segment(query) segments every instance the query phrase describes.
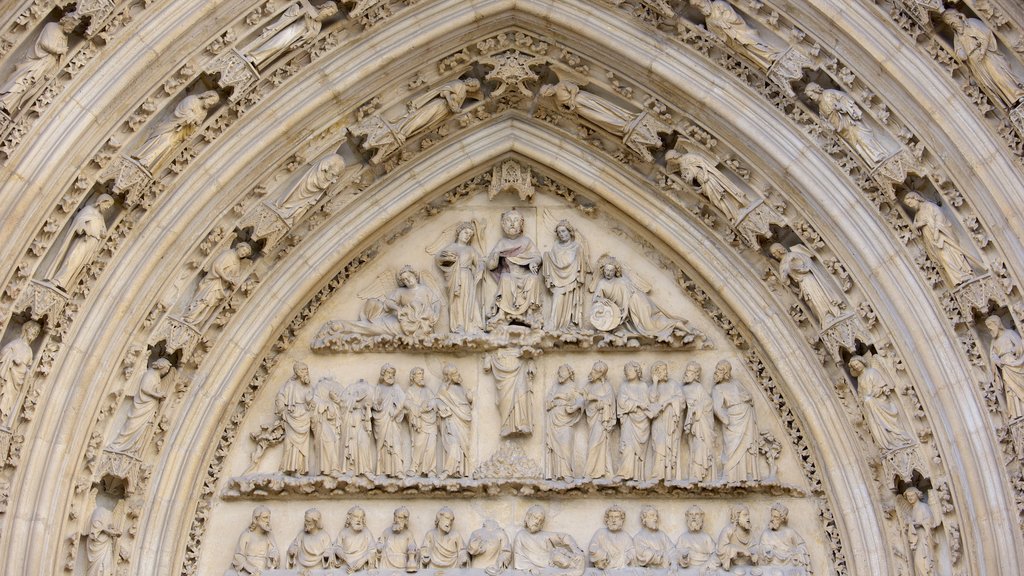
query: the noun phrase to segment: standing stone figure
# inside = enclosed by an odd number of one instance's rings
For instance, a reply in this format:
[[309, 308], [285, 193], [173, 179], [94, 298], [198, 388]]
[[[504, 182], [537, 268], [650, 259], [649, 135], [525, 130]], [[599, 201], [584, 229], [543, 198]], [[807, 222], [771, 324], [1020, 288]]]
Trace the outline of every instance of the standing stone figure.
[[753, 560], [751, 525], [749, 510], [745, 505], [737, 504], [730, 507], [730, 523], [721, 532], [717, 544], [717, 553], [718, 559], [723, 569], [730, 570], [737, 561], [752, 562]]
[[557, 371], [557, 383], [552, 387], [545, 404], [547, 418], [545, 434], [546, 442], [546, 478], [551, 479], [570, 479], [574, 478], [575, 442], [575, 426], [582, 418], [585, 399], [583, 392], [575, 383], [575, 371], [567, 364], [562, 364]]
[[699, 186], [699, 190], [728, 220], [731, 224], [735, 224], [740, 213], [751, 202], [746, 194], [728, 181], [727, 177], [720, 172], [710, 160], [698, 153], [687, 153], [683, 154], [673, 150], [666, 152], [666, 166], [670, 172], [678, 172], [680, 179], [691, 185], [695, 184]]
[[769, 253], [779, 261], [779, 275], [783, 283], [793, 282], [797, 285], [800, 298], [806, 303], [818, 320], [821, 328], [843, 315], [843, 299], [828, 279], [822, 276], [822, 271], [815, 266], [811, 252], [799, 244], [790, 249], [777, 242], [769, 247]]
[[311, 207], [317, 203], [325, 191], [338, 180], [345, 168], [345, 162], [339, 154], [333, 153], [326, 156], [313, 165], [297, 183], [273, 201], [271, 205], [274, 209], [289, 226], [293, 226], [298, 219]]
[[203, 325], [210, 315], [228, 296], [232, 288], [240, 282], [244, 259], [251, 255], [252, 251], [249, 243], [241, 242], [233, 248], [229, 248], [220, 253], [209, 266], [206, 274], [200, 282], [192, 299], [186, 308], [183, 319], [187, 323], [198, 327]]
[[805, 88], [805, 93], [810, 100], [818, 104], [819, 114], [826, 124], [844, 140], [870, 165], [874, 166], [887, 158], [889, 154], [868, 125], [863, 122], [863, 112], [852, 97], [841, 91], [833, 89], [824, 89], [818, 84], [811, 82]]
[[900, 420], [900, 412], [898, 404], [893, 397], [894, 387], [887, 377], [875, 367], [870, 365], [862, 356], [854, 355], [848, 363], [851, 374], [857, 379], [858, 391], [862, 400], [866, 424], [872, 437], [883, 451], [889, 451], [908, 446], [915, 442], [905, 431]]
[[57, 22], [50, 22], [44, 25], [31, 49], [26, 53], [22, 60], [16, 64], [15, 69], [0, 88], [0, 107], [11, 116], [20, 110], [26, 97], [33, 88], [53, 77], [59, 69], [60, 58], [68, 52], [69, 37], [80, 21], [72, 15], [66, 15]]
[[715, 555], [716, 545], [714, 539], [703, 530], [705, 513], [698, 505], [691, 505], [686, 512], [687, 531], [679, 537], [676, 546], [678, 565], [683, 568], [701, 569], [714, 566], [717, 560]]
[[405, 393], [396, 384], [396, 369], [389, 363], [381, 367], [372, 410], [373, 426], [377, 452], [377, 473], [393, 477], [405, 477], [405, 460], [402, 441], [403, 435], [403, 422], [405, 418]]
[[320, 31], [323, 21], [337, 14], [338, 8], [336, 2], [326, 2], [316, 8], [315, 14], [308, 13], [300, 2], [288, 7], [282, 15], [271, 24], [264, 28], [260, 35], [241, 51], [256, 70], [264, 70], [277, 59], [287, 52], [311, 43]]
[[206, 119], [210, 110], [220, 102], [220, 96], [216, 91], [210, 90], [200, 94], [187, 96], [177, 105], [171, 118], [156, 126], [143, 145], [131, 156], [154, 175], [171, 162], [178, 146], [186, 142]]
[[690, 4], [698, 8], [705, 17], [708, 30], [723, 39], [729, 47], [745, 55], [759, 67], [767, 71], [778, 57], [780, 51], [764, 42], [756, 29], [750, 27], [728, 2], [721, 0], [690, 0]]
[[771, 506], [769, 526], [761, 535], [760, 540], [756, 548], [756, 559], [758, 565], [794, 566], [809, 567], [810, 561], [805, 541], [792, 527], [788, 526], [788, 508], [780, 502], [776, 502]]
[[906, 520], [906, 529], [909, 543], [913, 558], [912, 562], [916, 576], [933, 576], [935, 572], [934, 545], [935, 545], [933, 531], [938, 522], [928, 503], [922, 500], [922, 494], [918, 489], [911, 487], [904, 492], [904, 497], [911, 507], [909, 514]]
[[519, 348], [502, 348], [484, 356], [483, 370], [492, 374], [496, 385], [496, 398], [500, 422], [500, 436], [505, 437], [520, 434], [531, 434], [533, 429], [533, 381], [536, 370], [535, 361], [524, 357], [524, 351]]
[[341, 452], [341, 428], [344, 417], [342, 412], [343, 390], [339, 383], [327, 378], [321, 378], [314, 389], [311, 402], [311, 431], [313, 440], [314, 452], [317, 458], [319, 474], [337, 477], [342, 475]]
[[161, 390], [162, 379], [170, 372], [171, 364], [166, 358], [158, 358], [142, 376], [139, 390], [134, 396], [128, 414], [117, 435], [105, 448], [110, 451], [131, 455], [139, 455], [145, 444], [151, 423], [160, 406], [161, 401], [167, 397]]
[[410, 511], [403, 506], [394, 510], [392, 525], [385, 530], [377, 541], [378, 568], [414, 571], [419, 567], [419, 550], [409, 527]]
[[648, 386], [643, 382], [640, 364], [634, 361], [628, 361], [624, 367], [625, 380], [620, 388], [616, 403], [620, 426], [619, 449], [621, 460], [617, 475], [627, 480], [645, 480], [648, 444], [651, 433], [651, 419], [652, 411]]
[[441, 429], [441, 441], [444, 453], [442, 472], [442, 477], [466, 477], [469, 473], [469, 456], [470, 428], [472, 416], [473, 393], [462, 386], [462, 377], [455, 365], [448, 363], [442, 370], [442, 386], [438, 393], [438, 413], [442, 420]]
[[542, 262], [542, 256], [531, 239], [524, 235], [525, 218], [515, 208], [503, 213], [501, 217], [501, 224], [504, 237], [497, 242], [485, 261], [486, 268], [491, 271], [498, 286], [494, 301], [490, 309], [487, 321], [488, 327], [512, 323], [535, 327], [541, 327], [541, 281], [539, 273]]
[[287, 550], [288, 568], [306, 570], [328, 567], [332, 556], [332, 542], [328, 533], [323, 527], [322, 514], [317, 508], [311, 508], [306, 511], [304, 515], [303, 527], [300, 531]]
[[105, 508], [97, 507], [90, 518], [90, 527], [86, 542], [87, 567], [86, 576], [114, 576], [116, 568], [116, 559], [115, 554], [117, 538], [121, 536], [121, 532], [114, 527], [111, 512]]
[[343, 473], [369, 476], [374, 474], [376, 461], [376, 444], [373, 437], [372, 414], [374, 399], [374, 388], [365, 379], [360, 379], [346, 388], [343, 395], [346, 416], [343, 428], [343, 456], [342, 467]]
[[560, 220], [555, 228], [556, 243], [543, 256], [543, 273], [546, 284], [552, 295], [550, 312], [544, 329], [551, 332], [578, 331], [582, 327], [583, 315], [584, 290], [591, 272], [590, 261], [587, 248], [580, 238], [575, 227], [566, 220]]
[[588, 547], [589, 558], [592, 565], [601, 570], [608, 570], [621, 569], [627, 567], [633, 554], [634, 542], [630, 535], [622, 530], [626, 517], [626, 512], [621, 506], [613, 505], [604, 512], [604, 527], [595, 532]]
[[101, 194], [92, 203], [85, 206], [76, 214], [58, 260], [60, 264], [56, 272], [48, 280], [56, 286], [66, 290], [81, 271], [93, 258], [101, 246], [107, 230], [104, 214], [114, 203], [113, 198], [106, 194]]
[[455, 515], [451, 508], [444, 506], [435, 515], [435, 527], [425, 535], [420, 551], [420, 558], [423, 567], [442, 570], [464, 568], [468, 562], [469, 557], [461, 535], [454, 530]]
[[496, 576], [504, 571], [511, 565], [512, 557], [511, 543], [505, 531], [492, 519], [488, 518], [483, 521], [482, 527], [476, 530], [471, 534], [467, 544], [467, 552], [471, 557], [470, 567], [484, 570], [488, 576]]
[[480, 286], [483, 276], [483, 256], [472, 242], [476, 232], [475, 223], [467, 221], [457, 225], [455, 231], [455, 240], [443, 248], [435, 254], [435, 263], [441, 270], [445, 278], [448, 299], [449, 329], [452, 333], [465, 334], [478, 332], [483, 329], [483, 324], [480, 294]]
[[732, 367], [730, 361], [722, 360], [717, 363], [714, 375], [715, 384], [712, 393], [715, 415], [723, 423], [723, 435], [724, 453], [722, 458], [725, 480], [730, 482], [758, 480], [757, 445], [758, 433], [752, 396], [745, 387], [732, 377]]
[[346, 514], [344, 525], [337, 538], [334, 548], [334, 560], [331, 565], [336, 568], [346, 567], [349, 573], [363, 570], [376, 568], [377, 550], [373, 536], [366, 527], [366, 513], [359, 505], [351, 507]]
[[607, 380], [608, 365], [602, 361], [595, 361], [588, 377], [589, 384], [585, 390], [587, 426], [589, 430], [587, 456], [584, 474], [585, 478], [607, 478], [614, 474], [612, 455], [613, 445], [611, 435], [617, 423], [616, 393]]
[[263, 504], [253, 509], [250, 525], [239, 537], [231, 564], [231, 569], [226, 572], [224, 576], [259, 576], [265, 570], [278, 568], [280, 564], [280, 555], [275, 541], [272, 534], [270, 520], [270, 509]]
[[682, 391], [685, 401], [686, 416], [683, 425], [683, 433], [688, 445], [688, 479], [700, 482], [709, 480], [712, 476], [714, 458], [715, 428], [715, 418], [712, 398], [701, 382], [701, 365], [692, 360], [686, 366]]
[[680, 456], [681, 437], [685, 404], [680, 383], [669, 378], [668, 363], [659, 361], [652, 364], [651, 371], [652, 384], [651, 393], [652, 408], [651, 443], [653, 455], [653, 465], [650, 478], [664, 480], [673, 480], [677, 478]]
[[38, 337], [41, 331], [40, 325], [32, 320], [22, 324], [20, 336], [5, 345], [0, 350], [0, 426], [6, 426], [13, 412], [19, 396], [22, 392], [34, 359], [34, 353], [31, 347], [32, 342]]
[[985, 324], [991, 335], [990, 354], [991, 369], [993, 378], [1005, 398], [1007, 422], [1024, 416], [1024, 347], [1020, 334], [1012, 328], [1005, 328], [998, 316], [992, 315], [985, 319]]
[[545, 513], [543, 508], [536, 504], [527, 510], [524, 520], [524, 528], [517, 533], [512, 545], [513, 566], [514, 570], [535, 571], [545, 571], [552, 568], [564, 570], [564, 574], [582, 574], [585, 566], [585, 559], [582, 551], [570, 535], [563, 533], [544, 531]]
[[970, 258], [957, 240], [952, 223], [939, 206], [926, 200], [917, 192], [909, 192], [904, 198], [904, 203], [916, 211], [913, 222], [913, 227], [920, 231], [929, 255], [939, 266], [949, 283], [955, 287], [973, 278], [975, 274]]
[[425, 369], [415, 366], [409, 373], [409, 386], [406, 392], [406, 412], [411, 430], [412, 455], [408, 475], [413, 476], [430, 476], [435, 474], [437, 470], [438, 408], [438, 402], [434, 394], [425, 384]]
[[975, 81], [991, 95], [998, 99], [1006, 107], [1014, 107], [1024, 96], [1024, 87], [1000, 51], [995, 35], [982, 21], [976, 18], [968, 18], [955, 10], [949, 9], [942, 12], [942, 19], [954, 32], [954, 48], [957, 58], [966, 64], [973, 74]]
[[308, 366], [301, 362], [294, 362], [293, 367], [293, 375], [282, 387], [275, 399], [275, 412], [284, 424], [285, 433], [283, 442], [284, 450], [280, 468], [282, 473], [294, 475], [306, 475], [309, 471], [309, 454], [313, 393]]
[[644, 505], [641, 509], [641, 530], [633, 537], [634, 549], [631, 565], [642, 568], [665, 569], [670, 567], [672, 563], [673, 546], [671, 540], [659, 527], [659, 515], [657, 509], [650, 505]]

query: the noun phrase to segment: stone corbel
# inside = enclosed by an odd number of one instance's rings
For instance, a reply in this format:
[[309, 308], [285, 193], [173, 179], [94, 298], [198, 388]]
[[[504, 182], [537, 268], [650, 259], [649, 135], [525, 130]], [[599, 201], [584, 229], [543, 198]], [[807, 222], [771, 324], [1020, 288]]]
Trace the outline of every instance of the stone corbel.
[[68, 293], [55, 286], [32, 279], [20, 293], [15, 303], [14, 308], [21, 311], [30, 311], [29, 315], [33, 320], [44, 321], [48, 329], [53, 329], [60, 319], [69, 301]]
[[250, 227], [252, 231], [250, 237], [252, 241], [263, 241], [263, 252], [267, 251], [278, 243], [291, 229], [287, 222], [274, 208], [268, 201], [262, 201], [248, 211], [238, 223], [237, 227], [240, 231]]
[[112, 193], [121, 197], [126, 208], [131, 208], [141, 203], [143, 199], [153, 188], [156, 181], [149, 169], [143, 166], [136, 160], [123, 155], [117, 157], [101, 176], [101, 180], [113, 180]]
[[96, 475], [101, 479], [109, 476], [125, 481], [125, 494], [133, 494], [139, 487], [142, 480], [142, 460], [137, 456], [104, 449], [100, 461]]
[[943, 0], [895, 0], [895, 5], [916, 21], [920, 25], [926, 29], [931, 27], [929, 12], [940, 12], [944, 9]]
[[151, 338], [151, 344], [154, 345], [162, 341], [165, 341], [165, 354], [170, 355], [180, 351], [183, 362], [191, 357], [197, 346], [202, 341], [202, 336], [198, 329], [178, 318], [169, 315], [158, 325]]
[[260, 80], [260, 75], [253, 65], [235, 48], [231, 48], [217, 57], [210, 66], [210, 75], [217, 77], [218, 86], [232, 91], [228, 101], [237, 102]]
[[972, 318], [972, 312], [976, 311], [980, 314], [985, 314], [991, 311], [993, 302], [999, 305], [1008, 305], [1008, 300], [1005, 293], [997, 279], [989, 272], [985, 272], [961, 284], [953, 289], [952, 294], [961, 312], [961, 318], [967, 321]]
[[762, 198], [758, 197], [747, 206], [743, 211], [738, 214], [734, 227], [741, 239], [750, 247], [755, 249], [759, 248], [758, 237], [772, 238], [771, 224], [780, 227], [785, 227], [787, 223], [783, 215], [770, 205]]
[[858, 316], [853, 312], [848, 312], [823, 327], [819, 334], [820, 341], [837, 362], [843, 362], [841, 351], [845, 350], [850, 353], [856, 353], [858, 341], [863, 342], [868, 342], [867, 332]]
[[516, 192], [522, 201], [532, 201], [536, 191], [533, 184], [532, 172], [529, 166], [524, 166], [513, 160], [507, 160], [493, 168], [490, 185], [488, 191], [488, 199], [492, 200], [498, 195], [504, 192]]
[[796, 48], [791, 46], [774, 61], [767, 72], [767, 76], [788, 98], [794, 98], [796, 95], [790, 83], [802, 79], [804, 68], [810, 68], [814, 65], [813, 61]]
[[80, 17], [89, 19], [89, 25], [85, 33], [86, 37], [93, 37], [104, 27], [114, 14], [115, 8], [115, 2], [112, 0], [78, 0], [74, 14]]
[[913, 474], [915, 470], [923, 473], [928, 470], [921, 456], [916, 443], [882, 453], [882, 460], [883, 469], [887, 479], [897, 478], [903, 483], [911, 483], [913, 479]]
[[885, 194], [888, 200], [895, 202], [896, 198], [893, 186], [904, 182], [909, 173], [913, 172], [917, 161], [910, 152], [902, 148], [871, 168], [871, 175]]

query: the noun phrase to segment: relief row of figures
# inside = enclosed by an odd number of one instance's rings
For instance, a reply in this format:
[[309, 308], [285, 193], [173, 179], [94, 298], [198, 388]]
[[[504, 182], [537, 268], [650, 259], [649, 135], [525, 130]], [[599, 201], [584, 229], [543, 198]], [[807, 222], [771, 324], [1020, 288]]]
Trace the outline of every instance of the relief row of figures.
[[[596, 479], [712, 482], [719, 435], [722, 448], [717, 455], [725, 481], [759, 481], [759, 454], [765, 452], [765, 435], [758, 432], [752, 395], [732, 374], [732, 365], [724, 359], [717, 364], [710, 392], [701, 381], [701, 365], [692, 361], [686, 366], [682, 382], [670, 378], [668, 364], [659, 360], [650, 367], [648, 382], [638, 361], [626, 362], [618, 392], [609, 381], [609, 366], [601, 360], [593, 364], [584, 387], [576, 383], [576, 370], [569, 363], [557, 367], [557, 378], [544, 397], [545, 477], [550, 480]], [[251, 471], [270, 444], [283, 443], [280, 472], [290, 475], [363, 475], [395, 478], [433, 476], [460, 478], [469, 475], [474, 392], [464, 386], [460, 371], [452, 363], [443, 366], [441, 387], [435, 392], [427, 386], [424, 368], [411, 369], [406, 390], [396, 383], [397, 368], [387, 363], [380, 370], [376, 386], [363, 379], [344, 387], [330, 378], [322, 378], [314, 386], [307, 365], [296, 362], [291, 377], [275, 397], [275, 420], [252, 435], [256, 443]], [[503, 426], [515, 427], [520, 433], [532, 431], [532, 380], [520, 379], [499, 389], [496, 400]], [[781, 447], [769, 440], [769, 477], [774, 476], [774, 463]], [[490, 354], [484, 364], [492, 373], [501, 369]], [[586, 437], [585, 454], [576, 453], [577, 437]]]
[[269, 508], [262, 506], [255, 507], [249, 528], [241, 534], [227, 576], [259, 574], [272, 569], [301, 570], [337, 568], [350, 573], [376, 569], [411, 573], [424, 570], [477, 569], [490, 576], [505, 572], [573, 576], [582, 575], [589, 567], [598, 571], [621, 571], [624, 575], [641, 571], [691, 569], [700, 574], [752, 565], [794, 568], [760, 573], [795, 575], [809, 573], [810, 559], [805, 541], [788, 523], [788, 508], [777, 502], [770, 509], [770, 521], [756, 540], [753, 536], [749, 509], [741, 503], [731, 507], [729, 523], [720, 531], [717, 541], [704, 530], [704, 511], [694, 504], [686, 512], [687, 530], [675, 540], [660, 528], [659, 512], [655, 506], [645, 505], [640, 509], [640, 529], [634, 536], [623, 530], [628, 515], [623, 507], [614, 504], [604, 512], [604, 527], [595, 532], [584, 551], [570, 534], [545, 530], [546, 512], [539, 504], [528, 508], [522, 525], [512, 540], [494, 519], [487, 519], [465, 541], [457, 529], [454, 510], [445, 506], [436, 513], [433, 527], [417, 542], [411, 531], [409, 510], [403, 506], [394, 511], [392, 524], [375, 540], [366, 525], [367, 513], [357, 505], [348, 510], [343, 527], [334, 541], [325, 528], [322, 514], [316, 507], [305, 511], [303, 526], [286, 550], [279, 549], [272, 533]]

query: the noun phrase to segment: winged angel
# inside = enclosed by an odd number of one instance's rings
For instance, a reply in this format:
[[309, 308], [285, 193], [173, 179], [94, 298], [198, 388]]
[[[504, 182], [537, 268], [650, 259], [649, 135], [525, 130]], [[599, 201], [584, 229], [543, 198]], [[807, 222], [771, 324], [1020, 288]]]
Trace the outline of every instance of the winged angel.
[[484, 269], [484, 258], [482, 254], [482, 245], [485, 223], [477, 220], [458, 222], [444, 231], [436, 242], [427, 248], [427, 252], [434, 256], [435, 263], [444, 276], [446, 292], [448, 300], [449, 330], [453, 333], [465, 334], [480, 332], [484, 328], [481, 298], [481, 285]]

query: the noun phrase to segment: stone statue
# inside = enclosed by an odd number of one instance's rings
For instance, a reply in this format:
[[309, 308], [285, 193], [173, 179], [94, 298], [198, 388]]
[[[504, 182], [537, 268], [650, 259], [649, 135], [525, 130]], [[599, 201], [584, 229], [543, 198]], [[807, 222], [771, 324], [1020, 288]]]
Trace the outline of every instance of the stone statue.
[[346, 474], [369, 476], [373, 474], [376, 462], [376, 444], [373, 437], [372, 414], [374, 399], [374, 388], [365, 379], [359, 379], [344, 390], [343, 399], [346, 415], [342, 434], [343, 452], [342, 471]]
[[256, 70], [262, 71], [285, 53], [311, 43], [320, 31], [323, 21], [337, 14], [338, 8], [336, 2], [327, 2], [316, 8], [315, 13], [310, 13], [300, 2], [289, 6], [281, 16], [271, 24], [264, 28], [260, 35], [245, 47], [241, 51]]
[[858, 392], [862, 400], [865, 421], [872, 437], [883, 451], [889, 451], [908, 446], [915, 442], [905, 431], [900, 419], [900, 411], [897, 401], [893, 398], [894, 386], [881, 370], [870, 365], [864, 357], [856, 355], [849, 360], [848, 365], [851, 373], [857, 380]]
[[[314, 389], [311, 402], [311, 431], [313, 439], [314, 453], [317, 457], [319, 474], [339, 477], [343, 473], [341, 461], [341, 429], [344, 418], [342, 406], [344, 391], [340, 384], [328, 378], [321, 378]], [[290, 428], [286, 427], [286, 437]]]
[[534, 361], [524, 357], [524, 351], [519, 348], [503, 348], [487, 354], [484, 358], [483, 370], [494, 377], [496, 388], [496, 400], [501, 424], [499, 434], [503, 437], [521, 434], [531, 434], [533, 429], [533, 380], [535, 376], [536, 368]]
[[757, 30], [747, 24], [729, 3], [723, 0], [690, 0], [690, 4], [698, 8], [705, 17], [707, 29], [720, 38], [731, 48], [747, 57], [763, 70], [768, 70], [780, 55], [780, 51], [766, 43], [761, 39]]
[[114, 440], [107, 445], [106, 450], [136, 456], [140, 454], [146, 442], [151, 422], [159, 409], [161, 401], [167, 396], [161, 390], [162, 379], [170, 372], [171, 364], [166, 358], [157, 358], [143, 374], [138, 392], [134, 396], [127, 416]]
[[81, 271], [93, 258], [100, 248], [107, 231], [104, 214], [114, 203], [113, 197], [102, 193], [92, 203], [85, 206], [75, 215], [71, 228], [57, 259], [60, 264], [57, 271], [47, 279], [57, 287], [67, 290]]
[[955, 287], [973, 278], [975, 274], [970, 258], [957, 240], [952, 223], [939, 206], [926, 200], [917, 192], [909, 192], [904, 198], [904, 203], [916, 212], [914, 216], [913, 227], [920, 231], [928, 253], [937, 264], [950, 284]]
[[588, 444], [586, 464], [584, 474], [585, 478], [607, 478], [612, 476], [614, 472], [612, 457], [613, 444], [611, 435], [617, 425], [616, 393], [607, 381], [608, 365], [602, 361], [595, 361], [588, 377], [589, 383], [585, 392], [586, 404], [585, 408], [588, 430]]
[[512, 553], [510, 541], [504, 530], [492, 519], [485, 519], [482, 526], [471, 534], [467, 546], [467, 552], [471, 558], [470, 567], [484, 570], [488, 576], [496, 576], [505, 571], [512, 563]]
[[287, 551], [287, 566], [291, 569], [307, 570], [328, 567], [332, 557], [332, 540], [323, 525], [321, 512], [315, 508], [309, 508], [304, 515], [303, 527], [292, 542]]
[[620, 428], [619, 448], [621, 460], [616, 476], [629, 480], [645, 480], [648, 444], [650, 438], [652, 409], [648, 386], [642, 379], [642, 369], [637, 361], [628, 361], [624, 366], [625, 381], [620, 387], [616, 402]]
[[342, 321], [331, 331], [344, 330], [368, 336], [377, 336], [381, 335], [402, 337], [407, 336], [421, 338], [432, 334], [441, 312], [441, 299], [431, 286], [421, 283], [421, 276], [409, 265], [402, 267], [395, 276], [397, 287], [387, 294], [367, 299], [361, 311], [359, 319], [354, 322]]
[[581, 240], [575, 227], [566, 220], [561, 220], [555, 227], [556, 242], [551, 249], [543, 255], [543, 274], [545, 282], [552, 295], [550, 312], [544, 329], [551, 332], [579, 331], [583, 322], [584, 289], [591, 273], [589, 254], [585, 243]]
[[345, 567], [349, 573], [376, 568], [377, 550], [373, 536], [366, 527], [366, 513], [360, 506], [353, 506], [346, 514], [344, 526], [339, 533], [334, 549], [333, 567], [338, 568]]
[[253, 509], [250, 525], [239, 537], [231, 564], [231, 569], [226, 572], [224, 576], [259, 576], [265, 570], [278, 568], [280, 564], [280, 555], [272, 533], [270, 521], [270, 509], [263, 504]]
[[701, 381], [701, 365], [692, 360], [686, 366], [682, 391], [685, 402], [686, 415], [683, 425], [683, 433], [688, 445], [688, 467], [687, 478], [699, 482], [710, 480], [712, 476], [714, 458], [715, 430], [715, 420], [712, 397], [707, 391]]
[[20, 110], [29, 94], [35, 87], [49, 80], [58, 72], [61, 57], [68, 52], [69, 36], [79, 24], [79, 19], [71, 15], [65, 15], [57, 22], [49, 22], [43, 26], [32, 47], [15, 66], [14, 70], [0, 88], [0, 108], [12, 115]]
[[686, 407], [680, 383], [669, 378], [668, 364], [662, 361], [656, 361], [651, 368], [651, 376], [652, 380], [651, 395], [652, 406], [651, 445], [654, 458], [651, 474], [651, 479], [674, 480], [678, 478], [683, 419], [684, 411]]
[[455, 228], [455, 241], [447, 245], [435, 254], [435, 263], [441, 270], [445, 278], [448, 299], [449, 321], [449, 329], [452, 333], [465, 334], [483, 331], [483, 324], [480, 294], [480, 286], [483, 276], [483, 256], [473, 243], [476, 232], [475, 222], [462, 222]]
[[726, 176], [722, 174], [712, 162], [701, 154], [693, 153], [682, 154], [671, 149], [665, 154], [667, 170], [671, 173], [676, 171], [682, 180], [688, 184], [699, 186], [699, 190], [728, 220], [731, 224], [735, 224], [742, 210], [750, 204], [751, 200], [744, 192], [730, 182]]
[[585, 399], [583, 392], [575, 383], [575, 371], [567, 364], [562, 364], [557, 370], [557, 382], [551, 389], [545, 403], [545, 408], [547, 414], [545, 436], [546, 468], [545, 472], [548, 479], [572, 479], [575, 475], [574, 467], [575, 453], [575, 426], [582, 418]]
[[745, 505], [737, 504], [730, 508], [730, 522], [720, 533], [716, 550], [719, 562], [724, 570], [730, 570], [734, 564], [740, 561], [749, 563], [753, 561], [751, 526], [749, 510]]
[[423, 567], [442, 570], [463, 568], [467, 565], [469, 557], [461, 535], [454, 530], [455, 515], [451, 508], [444, 506], [436, 513], [434, 527], [425, 536], [420, 551], [420, 558]]
[[649, 295], [650, 286], [624, 273], [622, 265], [613, 257], [603, 256], [598, 262], [601, 275], [594, 288], [590, 320], [592, 325], [599, 331], [613, 333], [621, 337], [640, 336], [654, 338], [660, 341], [668, 341], [677, 335], [692, 335], [685, 321], [671, 317], [652, 301]]
[[1004, 395], [1007, 421], [1011, 421], [1024, 416], [1024, 348], [1020, 334], [1012, 328], [1005, 328], [998, 316], [993, 315], [986, 318], [985, 324], [991, 335], [989, 354], [992, 377], [997, 384], [996, 388]]
[[524, 528], [517, 533], [512, 545], [513, 567], [516, 570], [530, 571], [536, 574], [568, 574], [581, 575], [585, 567], [585, 559], [583, 553], [571, 536], [567, 534], [542, 530], [545, 520], [545, 511], [538, 505], [534, 505], [527, 510], [524, 520]]
[[111, 512], [105, 508], [97, 507], [90, 518], [90, 526], [86, 541], [87, 570], [86, 568], [86, 576], [114, 576], [116, 569], [116, 546], [117, 538], [121, 536], [121, 532], [114, 527]]
[[156, 126], [141, 147], [131, 156], [154, 175], [165, 167], [173, 158], [177, 148], [192, 136], [206, 119], [210, 110], [219, 103], [220, 97], [216, 91], [210, 90], [200, 94], [187, 96], [177, 105], [171, 118]]
[[444, 454], [442, 469], [442, 477], [466, 477], [469, 472], [469, 456], [470, 428], [472, 416], [473, 393], [462, 386], [462, 377], [455, 365], [448, 363], [442, 370], [442, 385], [438, 393], [438, 414], [441, 419], [441, 441]]
[[203, 325], [215, 309], [226, 299], [230, 292], [241, 280], [241, 275], [244, 261], [252, 252], [250, 245], [242, 241], [233, 248], [229, 248], [220, 253], [210, 264], [204, 277], [199, 283], [195, 294], [185, 310], [183, 320], [189, 324], [198, 327]]
[[293, 226], [298, 219], [311, 207], [315, 205], [329, 187], [335, 184], [345, 169], [345, 163], [342, 157], [336, 153], [332, 153], [321, 159], [307, 171], [305, 175], [293, 186], [271, 202], [271, 206], [289, 226]]
[[41, 326], [33, 321], [27, 321], [21, 327], [21, 335], [0, 348], [0, 425], [6, 425], [13, 414], [19, 396], [23, 390], [34, 359], [34, 354], [31, 345], [38, 337], [41, 331]]
[[809, 567], [810, 561], [805, 541], [795, 530], [788, 525], [788, 508], [780, 502], [776, 502], [771, 506], [769, 524], [767, 529], [761, 534], [756, 550], [755, 558], [757, 565], [762, 566], [768, 565]]
[[912, 560], [915, 576], [935, 576], [934, 546], [935, 545], [933, 531], [939, 522], [928, 503], [922, 499], [922, 493], [916, 488], [910, 487], [903, 494], [911, 508], [906, 521], [906, 529], [909, 543], [912, 554]]
[[732, 376], [732, 367], [730, 361], [722, 360], [717, 363], [714, 375], [715, 384], [712, 390], [712, 397], [715, 415], [723, 424], [723, 442], [724, 446], [723, 463], [725, 480], [730, 482], [737, 481], [751, 481], [760, 479], [757, 460], [757, 443], [759, 436], [757, 428], [753, 399], [749, 391]]
[[863, 112], [852, 97], [841, 91], [833, 89], [824, 89], [818, 84], [811, 82], [806, 85], [805, 94], [813, 102], [817, 103], [820, 115], [825, 122], [825, 125], [833, 130], [871, 166], [876, 166], [890, 155], [868, 125], [863, 122]]
[[309, 456], [311, 423], [313, 414], [313, 393], [308, 366], [301, 362], [294, 362], [293, 367], [293, 375], [282, 387], [275, 399], [275, 412], [283, 423], [285, 432], [283, 444], [284, 448], [280, 469], [284, 474], [305, 475], [309, 473]]
[[1014, 72], [1000, 51], [995, 35], [980, 19], [966, 17], [961, 13], [953, 9], [947, 9], [942, 14], [941, 18], [954, 32], [954, 48], [956, 56], [970, 69], [978, 85], [1008, 108], [1014, 107], [1024, 96], [1024, 85]]
[[410, 572], [416, 571], [420, 564], [418, 547], [409, 528], [409, 521], [410, 511], [403, 506], [394, 510], [392, 525], [383, 532], [376, 545], [378, 557], [377, 568], [388, 569], [406, 570]]
[[432, 391], [426, 385], [424, 368], [416, 367], [409, 372], [409, 386], [406, 392], [406, 414], [410, 425], [412, 454], [408, 475], [413, 476], [431, 476], [437, 472], [438, 407], [438, 401]]
[[633, 554], [633, 538], [627, 533], [622, 530], [626, 517], [625, 510], [616, 504], [606, 509], [604, 516], [604, 527], [595, 532], [590, 542], [588, 549], [590, 562], [596, 568], [603, 570], [621, 569], [627, 567]]
[[535, 327], [541, 327], [541, 281], [539, 273], [542, 262], [542, 256], [531, 239], [524, 235], [524, 217], [515, 208], [503, 213], [501, 217], [501, 224], [504, 237], [498, 241], [486, 259], [486, 268], [491, 271], [498, 286], [494, 302], [491, 307], [487, 321], [488, 327], [512, 323]]
[[659, 515], [657, 509], [651, 505], [644, 505], [641, 509], [641, 530], [633, 537], [634, 549], [630, 565], [641, 568], [662, 569], [670, 568], [672, 563], [673, 547], [671, 540], [659, 527]]
[[716, 546], [714, 539], [703, 530], [705, 513], [698, 505], [691, 505], [686, 512], [687, 531], [681, 534], [676, 544], [677, 560], [679, 567], [686, 568], [702, 569], [714, 566], [718, 562], [715, 554]]
[[406, 415], [405, 394], [401, 388], [396, 385], [396, 369], [388, 363], [381, 367], [372, 410], [373, 426], [377, 452], [377, 474], [394, 477], [405, 477], [405, 456], [402, 443], [403, 433], [403, 423]]
[[783, 283], [793, 282], [797, 285], [800, 297], [808, 306], [817, 318], [822, 329], [832, 321], [844, 315], [844, 300], [822, 270], [815, 265], [812, 253], [802, 245], [798, 244], [789, 250], [781, 244], [775, 243], [770, 246], [769, 253], [779, 261], [779, 275]]

